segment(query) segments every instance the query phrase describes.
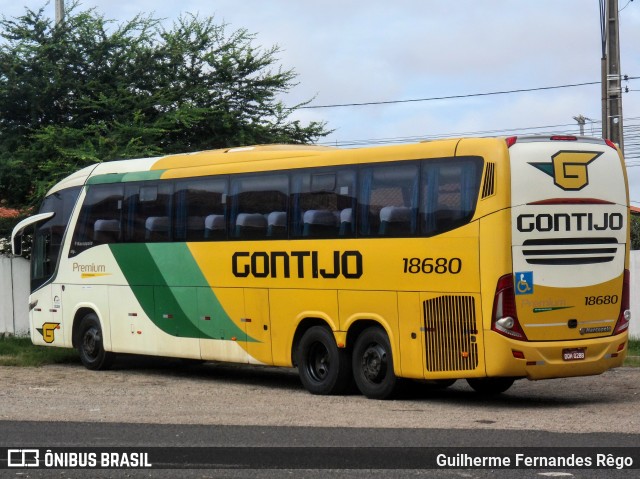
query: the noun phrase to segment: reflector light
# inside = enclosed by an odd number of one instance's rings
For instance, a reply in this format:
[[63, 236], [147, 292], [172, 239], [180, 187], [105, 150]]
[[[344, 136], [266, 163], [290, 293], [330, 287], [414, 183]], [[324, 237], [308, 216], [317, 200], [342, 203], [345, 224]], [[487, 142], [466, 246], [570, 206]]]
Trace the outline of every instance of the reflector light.
[[512, 354], [514, 358], [519, 359], [525, 359], [525, 356], [523, 352], [515, 350], [512, 350]]
[[515, 297], [512, 274], [508, 274], [501, 277], [498, 281], [494, 300], [491, 329], [498, 333], [511, 338], [527, 341], [527, 338], [518, 321], [515, 302]]
[[555, 135], [557, 136], [552, 136], [549, 138], [553, 141], [577, 141], [578, 139], [577, 137], [573, 136], [559, 135]]
[[617, 151], [617, 147], [615, 143], [614, 143], [610, 140], [609, 139], [605, 139], [605, 143], [610, 147]]
[[630, 274], [629, 270], [625, 269], [624, 274], [620, 311], [617, 323], [614, 330], [613, 335], [622, 333], [628, 329], [630, 320], [631, 319], [629, 294], [630, 288]]
[[617, 351], [618, 352], [622, 351], [625, 347], [625, 343], [622, 343], [618, 346]]
[[509, 148], [514, 145], [517, 141], [517, 137], [509, 137], [505, 139], [508, 148]]

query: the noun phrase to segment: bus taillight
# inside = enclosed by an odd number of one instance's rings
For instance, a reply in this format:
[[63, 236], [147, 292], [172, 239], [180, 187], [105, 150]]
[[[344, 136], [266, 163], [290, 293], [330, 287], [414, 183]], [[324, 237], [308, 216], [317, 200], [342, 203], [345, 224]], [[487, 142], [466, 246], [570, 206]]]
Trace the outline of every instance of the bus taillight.
[[513, 276], [509, 274], [502, 276], [498, 281], [494, 301], [492, 319], [492, 330], [508, 337], [525, 341], [527, 340], [526, 336], [519, 323], [517, 316], [515, 301], [515, 296], [513, 282]]
[[618, 320], [613, 333], [614, 335], [622, 333], [628, 329], [631, 317], [630, 304], [630, 295], [629, 291], [630, 287], [630, 274], [629, 270], [625, 269], [624, 275], [622, 296], [620, 312]]

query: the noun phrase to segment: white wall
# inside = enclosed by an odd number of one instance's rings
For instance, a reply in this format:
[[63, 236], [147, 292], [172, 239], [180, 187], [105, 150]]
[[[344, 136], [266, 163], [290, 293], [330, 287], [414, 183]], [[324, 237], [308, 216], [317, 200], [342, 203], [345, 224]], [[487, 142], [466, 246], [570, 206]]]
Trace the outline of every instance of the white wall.
[[28, 308], [29, 282], [29, 262], [22, 258], [12, 258], [0, 256], [0, 334], [7, 333], [18, 335], [29, 335]]
[[630, 264], [630, 291], [631, 321], [629, 330], [631, 339], [640, 339], [640, 250], [631, 251]]

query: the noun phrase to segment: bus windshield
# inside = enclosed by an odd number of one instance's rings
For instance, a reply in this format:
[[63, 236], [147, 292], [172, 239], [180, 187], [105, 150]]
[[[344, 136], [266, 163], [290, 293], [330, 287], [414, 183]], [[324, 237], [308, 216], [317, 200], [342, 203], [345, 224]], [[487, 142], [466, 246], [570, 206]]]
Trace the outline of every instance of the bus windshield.
[[80, 191], [80, 187], [75, 187], [56, 192], [45, 198], [39, 212], [44, 213], [51, 212], [56, 213], [50, 219], [35, 226], [31, 257], [31, 291], [35, 290], [48, 281], [53, 275], [56, 270], [59, 260], [63, 237], [72, 211]]

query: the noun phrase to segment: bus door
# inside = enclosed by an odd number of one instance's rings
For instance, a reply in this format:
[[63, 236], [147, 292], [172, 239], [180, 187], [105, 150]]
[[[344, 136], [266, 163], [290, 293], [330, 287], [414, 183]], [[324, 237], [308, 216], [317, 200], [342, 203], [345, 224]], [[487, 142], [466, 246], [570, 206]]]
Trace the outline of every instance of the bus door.
[[244, 298], [245, 314], [242, 319], [247, 337], [247, 350], [249, 354], [249, 362], [254, 362], [268, 364], [272, 364], [271, 335], [271, 329], [269, 313], [269, 295], [267, 289], [244, 289]]
[[30, 296], [31, 317], [32, 325], [32, 341], [36, 344], [50, 344], [58, 346], [65, 346], [64, 338], [62, 328], [62, 312], [61, 289], [60, 285], [56, 284], [42, 287]]
[[201, 355], [203, 359], [232, 361], [237, 362], [270, 364], [272, 360], [271, 341], [271, 328], [269, 315], [268, 289], [217, 288], [198, 288], [198, 324], [204, 338], [200, 340]]

